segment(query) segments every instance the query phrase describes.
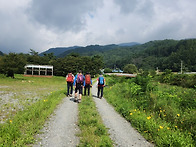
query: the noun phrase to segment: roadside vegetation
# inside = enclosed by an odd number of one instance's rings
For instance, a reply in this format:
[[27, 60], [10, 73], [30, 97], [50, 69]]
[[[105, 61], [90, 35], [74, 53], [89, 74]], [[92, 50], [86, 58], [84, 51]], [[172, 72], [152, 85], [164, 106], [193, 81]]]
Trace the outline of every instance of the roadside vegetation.
[[180, 86], [186, 88], [196, 88], [196, 74], [176, 74], [172, 73], [172, 71], [167, 69], [164, 73], [156, 77], [156, 79], [162, 83], [166, 83], [167, 84]]
[[39, 131], [43, 126], [45, 122], [50, 115], [65, 96], [64, 91], [65, 93], [65, 81], [63, 77], [43, 78], [24, 77], [21, 75], [16, 75], [14, 79], [5, 77], [1, 74], [0, 87], [1, 91], [0, 96], [0, 116], [1, 120], [0, 127], [0, 146], [26, 146], [30, 144], [33, 144], [35, 140], [34, 137]]
[[107, 133], [107, 128], [104, 126], [100, 116], [97, 111], [95, 104], [95, 103], [92, 98], [93, 97], [88, 97], [86, 96], [82, 98], [82, 103], [79, 104], [79, 119], [78, 124], [80, 128], [81, 132], [79, 135], [80, 139], [80, 144], [78, 145], [82, 147], [93, 146], [113, 146], [113, 143], [109, 136], [108, 131]]
[[149, 75], [140, 75], [135, 78], [129, 79], [117, 77], [107, 77], [107, 83], [108, 85], [105, 89], [105, 97], [115, 108], [121, 115], [131, 122], [131, 125], [135, 127], [145, 138], [153, 143], [157, 146], [196, 146], [196, 132], [196, 128], [195, 124], [196, 120], [196, 90], [193, 88], [184, 88], [165, 84], [161, 84]]

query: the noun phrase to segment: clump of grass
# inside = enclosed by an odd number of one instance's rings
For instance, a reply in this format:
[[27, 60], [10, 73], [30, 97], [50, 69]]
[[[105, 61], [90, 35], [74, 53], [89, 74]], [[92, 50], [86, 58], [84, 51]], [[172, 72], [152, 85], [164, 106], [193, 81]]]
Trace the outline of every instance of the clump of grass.
[[101, 119], [98, 113], [94, 102], [92, 99], [92, 97], [83, 97], [82, 101], [83, 102], [79, 104], [79, 120], [78, 124], [80, 128], [81, 132], [79, 135], [80, 139], [80, 143], [79, 146], [113, 146], [113, 143], [109, 136], [109, 135], [107, 132], [107, 130], [103, 124]]

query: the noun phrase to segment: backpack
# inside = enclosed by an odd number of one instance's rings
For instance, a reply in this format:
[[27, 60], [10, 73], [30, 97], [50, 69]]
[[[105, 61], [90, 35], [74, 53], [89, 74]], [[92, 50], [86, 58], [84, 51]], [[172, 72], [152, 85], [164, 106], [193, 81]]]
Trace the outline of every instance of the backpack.
[[83, 76], [82, 74], [78, 74], [77, 79], [77, 81], [75, 82], [82, 84], [83, 84], [84, 81]]
[[104, 77], [99, 77], [98, 84], [99, 85], [104, 85]]
[[67, 82], [72, 82], [73, 84], [73, 77], [71, 73], [69, 73], [67, 78]]
[[85, 84], [91, 84], [91, 78], [89, 74], [85, 75]]

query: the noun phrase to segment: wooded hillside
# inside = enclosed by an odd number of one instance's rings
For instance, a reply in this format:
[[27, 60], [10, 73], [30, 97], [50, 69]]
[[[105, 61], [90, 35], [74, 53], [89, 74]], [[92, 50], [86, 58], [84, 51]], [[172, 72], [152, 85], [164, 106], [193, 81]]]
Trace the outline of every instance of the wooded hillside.
[[166, 69], [171, 69], [171, 70], [176, 72], [180, 71], [181, 67], [181, 63], [182, 61], [184, 71], [196, 71], [196, 39], [178, 40], [171, 40], [165, 39], [167, 40], [157, 40], [148, 42], [144, 44], [140, 44], [130, 47], [114, 45], [101, 46], [97, 45], [93, 45], [85, 47], [78, 48], [71, 50], [69, 50], [58, 56], [59, 57], [64, 57], [72, 53], [76, 53], [82, 56], [92, 56], [97, 55], [102, 56], [104, 61], [105, 67], [113, 69], [114, 68], [116, 68], [123, 69], [125, 65], [129, 64], [133, 64], [137, 66], [138, 69], [149, 70], [149, 69], [153, 69], [154, 70], [158, 68], [159, 70], [163, 71]]
[[62, 54], [60, 55], [63, 57], [56, 57], [52, 52], [48, 54], [45, 53], [43, 56], [39, 56], [38, 52], [31, 49], [30, 54], [18, 54], [14, 53], [4, 54], [4, 56], [0, 56], [0, 72], [5, 74], [9, 71], [13, 71], [14, 73], [18, 73], [23, 74], [24, 70], [24, 66], [27, 64], [52, 65], [54, 66], [54, 75], [65, 76], [69, 70], [75, 73], [80, 69], [86, 72], [91, 72], [91, 74], [95, 74], [99, 72], [99, 69], [106, 68], [115, 69], [113, 68], [118, 68], [123, 70], [125, 66], [130, 64], [138, 69], [147, 70], [156, 70], [157, 66], [160, 71], [165, 71], [167, 68], [175, 72], [180, 72], [182, 66], [183, 71], [196, 71], [196, 39], [178, 40], [160, 40], [147, 42], [147, 43], [130, 47], [114, 45], [98, 46], [100, 45], [93, 45], [85, 47], [79, 47], [74, 49], [70, 49]]

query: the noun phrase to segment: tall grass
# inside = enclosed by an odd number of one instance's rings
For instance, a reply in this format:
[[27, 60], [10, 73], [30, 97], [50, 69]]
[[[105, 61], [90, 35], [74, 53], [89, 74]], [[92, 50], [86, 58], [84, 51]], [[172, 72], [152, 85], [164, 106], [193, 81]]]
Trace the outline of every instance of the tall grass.
[[153, 142], [158, 146], [196, 146], [195, 138], [196, 130], [195, 126], [196, 118], [196, 91], [193, 89], [187, 89], [179, 87], [164, 85], [159, 84], [151, 81], [149, 77], [137, 77], [139, 78], [129, 80], [125, 79], [121, 79], [109, 78], [107, 79], [109, 86], [105, 90], [105, 96], [109, 102], [113, 104], [116, 110], [122, 114], [134, 127], [149, 140]]

